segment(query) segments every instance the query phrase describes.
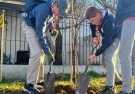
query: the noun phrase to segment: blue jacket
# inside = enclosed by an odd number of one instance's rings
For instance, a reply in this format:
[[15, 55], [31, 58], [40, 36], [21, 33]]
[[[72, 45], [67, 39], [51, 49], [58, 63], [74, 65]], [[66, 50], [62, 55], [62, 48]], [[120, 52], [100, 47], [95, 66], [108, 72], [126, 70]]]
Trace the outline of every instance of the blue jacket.
[[[96, 52], [95, 55], [97, 56], [101, 55], [113, 42], [115, 37], [116, 38], [120, 38], [120, 36], [121, 30], [117, 28], [116, 29], [114, 23], [115, 25], [115, 20], [112, 14], [109, 14], [107, 11], [104, 17], [100, 26], [99, 27], [99, 32], [103, 38], [102, 40], [102, 44]], [[95, 30], [96, 26], [91, 24], [90, 27], [92, 32], [92, 36], [95, 37]]]
[[[45, 35], [45, 31], [43, 31], [43, 28], [50, 29], [52, 28], [52, 23], [50, 22], [49, 21], [52, 16], [53, 18], [53, 12], [52, 14], [51, 6], [52, 0], [48, 0], [45, 2], [40, 3], [38, 2], [30, 2], [33, 0], [27, 0], [27, 2], [26, 2], [24, 7], [23, 12], [27, 14], [25, 15], [23, 15], [23, 19], [28, 26], [32, 26], [35, 30], [37, 38], [38, 41], [41, 48], [45, 53], [46, 54], [50, 54], [50, 49], [47, 43], [46, 42]], [[31, 10], [29, 9], [27, 8], [31, 8]], [[29, 10], [28, 12], [25, 10]], [[43, 24], [45, 23], [46, 25]], [[39, 0], [35, 0], [37, 1]]]
[[123, 23], [125, 19], [131, 17], [135, 17], [135, 0], [118, 0], [118, 4], [116, 10], [116, 24], [117, 26]]

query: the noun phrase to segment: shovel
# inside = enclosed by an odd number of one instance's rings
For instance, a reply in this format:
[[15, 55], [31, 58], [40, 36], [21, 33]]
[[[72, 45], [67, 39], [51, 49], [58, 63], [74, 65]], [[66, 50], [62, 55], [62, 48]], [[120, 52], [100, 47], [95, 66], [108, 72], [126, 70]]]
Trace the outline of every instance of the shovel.
[[46, 77], [45, 82], [45, 94], [54, 94], [54, 87], [55, 81], [56, 73], [52, 73], [52, 68], [53, 62], [51, 62], [50, 65], [49, 71], [45, 77]]
[[[86, 94], [87, 92], [88, 86], [90, 79], [91, 78], [87, 75], [86, 75], [88, 68], [90, 64], [86, 64], [86, 67], [84, 73], [80, 73], [78, 77], [78, 82], [76, 92], [76, 94]], [[94, 47], [91, 43], [92, 48], [91, 55], [97, 47], [98, 45]]]

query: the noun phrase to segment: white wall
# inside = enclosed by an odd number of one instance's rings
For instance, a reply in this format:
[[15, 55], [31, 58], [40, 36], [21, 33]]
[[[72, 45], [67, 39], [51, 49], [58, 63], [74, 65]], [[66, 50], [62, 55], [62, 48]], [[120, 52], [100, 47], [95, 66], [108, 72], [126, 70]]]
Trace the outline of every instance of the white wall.
[[[2, 71], [3, 75], [3, 78], [10, 80], [26, 80], [27, 72], [27, 67], [28, 69], [27, 65], [3, 65]], [[52, 70], [53, 68], [52, 72], [57, 74], [60, 73], [70, 73], [70, 66], [63, 66], [65, 67], [61, 66], [53, 66]], [[88, 69], [88, 71], [92, 71], [92, 70], [101, 74], [106, 73], [105, 69], [101, 66], [90, 66]], [[82, 73], [84, 72], [85, 66], [79, 66], [79, 72]], [[45, 74], [48, 73], [49, 67], [48, 65], [45, 65], [44, 69], [45, 67]]]

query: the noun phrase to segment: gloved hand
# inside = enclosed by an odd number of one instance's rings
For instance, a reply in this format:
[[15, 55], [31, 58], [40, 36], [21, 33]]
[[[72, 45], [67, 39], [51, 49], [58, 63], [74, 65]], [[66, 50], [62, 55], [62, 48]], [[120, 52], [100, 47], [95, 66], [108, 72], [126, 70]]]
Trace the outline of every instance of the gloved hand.
[[55, 62], [55, 59], [52, 53], [48, 54], [50, 55], [47, 55], [49, 62], [49, 63], [54, 62]]

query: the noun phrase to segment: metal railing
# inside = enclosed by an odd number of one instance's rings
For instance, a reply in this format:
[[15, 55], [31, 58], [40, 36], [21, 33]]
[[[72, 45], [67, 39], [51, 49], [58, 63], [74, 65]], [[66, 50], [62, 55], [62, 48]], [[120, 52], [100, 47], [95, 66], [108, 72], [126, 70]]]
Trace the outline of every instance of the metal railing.
[[[5, 18], [8, 24], [9, 25], [5, 26], [4, 33], [3, 58], [3, 63], [6, 64], [19, 64], [18, 58], [22, 58], [23, 61], [24, 59], [24, 63], [25, 65], [28, 60], [29, 56], [29, 49], [28, 44], [26, 38], [26, 37], [23, 32], [21, 25], [22, 21], [21, 14], [18, 12], [21, 10], [13, 9], [4, 8], [5, 12]], [[56, 65], [60, 65], [62, 64], [69, 65], [69, 56], [70, 36], [69, 31], [70, 33], [70, 28], [64, 29], [61, 28], [68, 26], [69, 24], [70, 26], [70, 19], [68, 18], [63, 18], [59, 23], [60, 31], [56, 44], [56, 54], [58, 54], [54, 57], [57, 59], [57, 62], [55, 62]], [[90, 54], [91, 48], [91, 32], [89, 24], [87, 21], [85, 21], [81, 23], [81, 26], [78, 32], [77, 45], [77, 50], [79, 62], [79, 65], [83, 65], [86, 64], [88, 55]], [[102, 57], [98, 57], [94, 63], [94, 64], [99, 65], [101, 62]], [[0, 15], [2, 12], [3, 8], [0, 8]], [[20, 50], [21, 53], [22, 51], [22, 56], [20, 52], [20, 54], [18, 54]]]

